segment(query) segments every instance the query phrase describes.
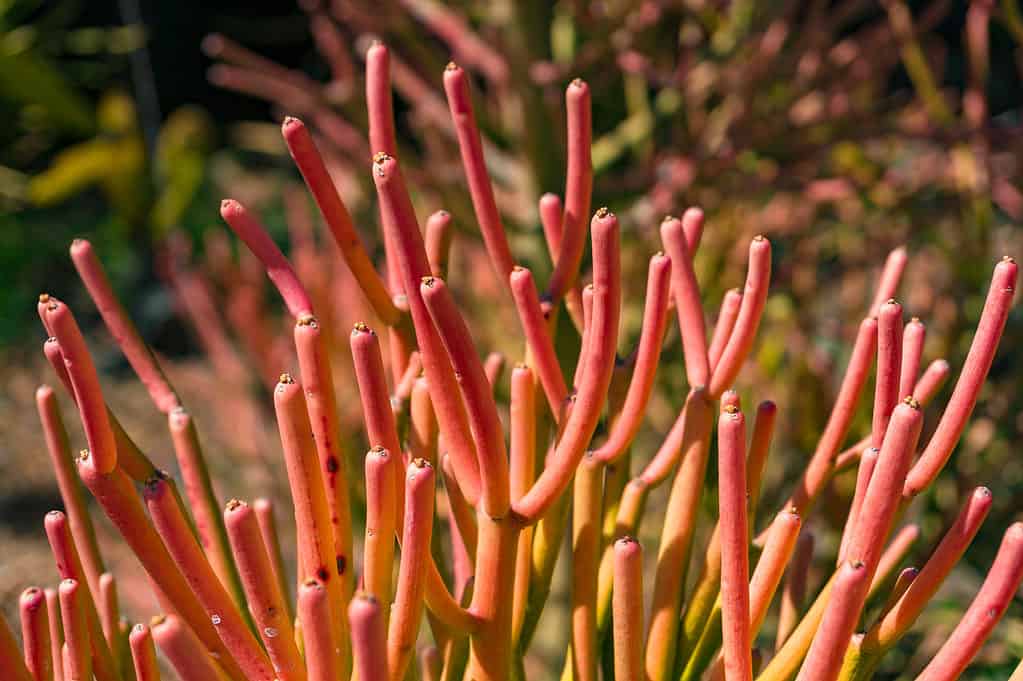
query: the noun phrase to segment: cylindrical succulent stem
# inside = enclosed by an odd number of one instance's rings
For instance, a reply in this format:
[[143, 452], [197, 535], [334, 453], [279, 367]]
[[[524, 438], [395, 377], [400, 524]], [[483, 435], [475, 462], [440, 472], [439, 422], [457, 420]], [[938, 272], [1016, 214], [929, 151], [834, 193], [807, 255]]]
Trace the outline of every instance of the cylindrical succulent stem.
[[333, 376], [325, 332], [316, 318], [310, 314], [298, 317], [294, 331], [294, 338], [301, 372], [307, 411], [318, 458], [330, 517], [330, 526], [335, 552], [334, 563], [337, 576], [340, 581], [344, 608], [354, 589], [352, 565], [352, 533], [347, 468], [347, 455], [342, 446]]
[[875, 316], [885, 301], [895, 297], [908, 259], [906, 247], [899, 247], [892, 250], [887, 257], [879, 278], [876, 293], [868, 311], [868, 316]]
[[934, 433], [905, 480], [903, 495], [909, 498], [926, 489], [938, 475], [950, 456], [964, 429], [976, 402], [991, 365], [1006, 323], [1015, 292], [1018, 266], [1013, 259], [1006, 257], [995, 266], [988, 295], [969, 351], [956, 385]]
[[765, 237], [759, 235], [754, 237], [750, 245], [747, 275], [739, 313], [725, 348], [710, 380], [708, 388], [710, 395], [715, 398], [731, 387], [751, 350], [766, 302], [771, 274], [771, 244]]
[[898, 395], [900, 399], [912, 393], [919, 401], [924, 402], [914, 388], [920, 373], [920, 369], [926, 337], [926, 326], [917, 317], [913, 317], [904, 327], [902, 342], [902, 353], [900, 365], [900, 373]]
[[336, 681], [342, 674], [341, 662], [338, 655], [338, 646], [334, 639], [333, 610], [330, 603], [328, 590], [320, 580], [310, 576], [299, 585], [297, 593], [297, 614], [301, 629], [308, 681]]
[[156, 652], [150, 628], [143, 624], [137, 624], [132, 628], [129, 638], [129, 642], [136, 681], [162, 681], [156, 657]]
[[14, 634], [5, 618], [0, 615], [0, 661], [4, 670], [9, 672], [13, 681], [37, 681], [30, 675], [25, 663], [24, 658]]
[[495, 518], [505, 517], [509, 507], [509, 490], [508, 463], [502, 427], [491, 388], [465, 322], [443, 280], [429, 276], [423, 278], [420, 285], [420, 293], [449, 356], [468, 414], [471, 431], [476, 444], [481, 480], [480, 499], [482, 511]]
[[839, 451], [851, 423], [874, 357], [877, 343], [877, 320], [873, 317], [868, 317], [861, 322], [839, 390], [826, 425], [808, 465], [795, 491], [784, 506], [794, 508], [804, 517], [829, 480], [834, 458]]
[[[394, 306], [390, 293], [374, 267], [354, 227], [351, 217], [334, 184], [305, 124], [297, 118], [286, 117], [282, 125], [282, 134], [292, 156], [317, 204], [324, 219], [342, 253], [344, 259], [374, 311], [381, 321], [390, 326], [397, 325], [402, 313]], [[299, 310], [292, 310], [292, 315], [298, 317]], [[307, 313], [311, 308], [304, 309]]]
[[417, 459], [409, 464], [405, 477], [405, 515], [402, 533], [402, 550], [394, 601], [387, 635], [387, 664], [391, 678], [396, 679], [402, 678], [412, 657], [425, 602], [425, 575], [430, 556], [435, 488], [435, 475], [433, 467], [425, 460]]
[[263, 541], [255, 511], [246, 503], [236, 500], [229, 501], [224, 512], [224, 522], [248, 602], [248, 607], [279, 681], [306, 681], [305, 667], [296, 645], [293, 626], [284, 602], [285, 598], [281, 591]]
[[800, 535], [797, 541], [792, 559], [787, 569], [785, 581], [782, 593], [776, 636], [775, 650], [779, 651], [797, 625], [803, 603], [806, 597], [810, 567], [812, 562], [815, 539], [813, 533], [804, 530]]
[[472, 600], [469, 610], [478, 625], [471, 637], [467, 677], [481, 681], [506, 681], [511, 670], [512, 644], [511, 634], [513, 589], [515, 570], [515, 554], [521, 527], [509, 518], [493, 518], [482, 512], [477, 512], [477, 523], [479, 528], [476, 572]]
[[551, 335], [548, 330], [548, 321], [544, 315], [531, 270], [516, 265], [509, 276], [509, 282], [513, 298], [523, 330], [530, 355], [530, 365], [535, 370], [552, 413], [558, 418], [568, 391], [557, 357]]
[[1016, 522], [1007, 529], [996, 557], [979, 591], [953, 632], [915, 681], [953, 681], [960, 677], [1004, 614], [1023, 581], [1023, 523]]
[[587, 221], [591, 205], [593, 182], [593, 171], [591, 154], [592, 128], [591, 96], [589, 86], [581, 79], [575, 78], [566, 88], [567, 148], [567, 161], [564, 210], [561, 224], [558, 254], [547, 290], [547, 296], [554, 303], [560, 301], [576, 282], [585, 245]]
[[422, 238], [408, 192], [397, 161], [387, 154], [379, 153], [374, 158], [372, 174], [377, 190], [385, 229], [394, 230], [393, 241], [416, 333], [421, 360], [429, 384], [440, 428], [451, 456], [459, 486], [469, 501], [475, 505], [480, 495], [480, 472], [468, 420], [451, 363], [420, 293], [421, 277], [429, 276], [430, 270]]
[[123, 639], [120, 628], [121, 624], [120, 606], [116, 584], [116, 580], [111, 573], [106, 572], [100, 575], [96, 606], [103, 636], [112, 655], [114, 667], [120, 676], [124, 677], [127, 670], [121, 667], [123, 648]]
[[154, 524], [169, 552], [202, 605], [225, 646], [232, 654], [245, 674], [248, 681], [274, 681], [275, 675], [271, 662], [243, 618], [240, 611], [206, 559], [202, 549], [191, 532], [170, 488], [164, 478], [156, 477], [147, 483], [144, 495]]
[[285, 568], [273, 504], [268, 498], [256, 498], [251, 505], [256, 516], [263, 543], [267, 551], [274, 577], [284, 601], [286, 613], [289, 621], [294, 620], [294, 610], [291, 599], [289, 597], [290, 591], [289, 582]]
[[47, 386], [42, 386], [36, 390], [36, 404], [51, 461], [70, 526], [70, 530], [81, 559], [85, 579], [93, 590], [99, 590], [99, 575], [105, 571], [91, 518], [88, 511], [84, 494], [75, 466], [68, 439], [53, 390]]
[[[52, 669], [54, 681], [64, 681], [63, 658], [63, 645], [64, 641], [63, 626], [61, 619], [58, 592], [53, 588], [47, 588], [44, 590], [46, 601], [50, 633], [49, 637], [51, 648]], [[2, 639], [2, 630], [5, 624], [0, 621], [0, 639]], [[2, 641], [0, 641], [0, 648], [2, 648]]]
[[[685, 408], [685, 423], [680, 451], [682, 459], [669, 495], [656, 565], [645, 658], [645, 671], [649, 679], [660, 681], [667, 678], [673, 668], [679, 624], [679, 618], [691, 549], [707, 463], [713, 420], [713, 407], [702, 390], [691, 393]], [[627, 507], [623, 496], [622, 508]]]
[[[514, 503], [525, 494], [535, 479], [537, 427], [536, 402], [536, 379], [532, 369], [525, 365], [518, 365], [512, 371], [509, 425], [510, 437], [509, 471], [510, 481], [510, 499]], [[515, 586], [512, 608], [512, 640], [518, 640], [523, 624], [529, 591], [533, 531], [534, 527], [526, 527], [519, 535], [516, 557]]]
[[642, 548], [636, 540], [626, 536], [615, 541], [613, 547], [614, 558], [613, 623], [613, 642], [615, 657], [615, 681], [643, 681], [643, 613]]
[[165, 413], [179, 405], [178, 398], [151, 351], [144, 341], [115, 294], [107, 276], [90, 242], [84, 239], [74, 239], [70, 249], [71, 258], [107, 328], [148, 391], [152, 400], [159, 410]]
[[51, 654], [50, 632], [45, 594], [40, 588], [30, 587], [23, 592], [19, 601], [19, 607], [24, 653], [24, 664], [34, 681], [53, 681], [53, 662]]
[[409, 458], [422, 458], [430, 462], [434, 467], [438, 465], [439, 430], [436, 415], [433, 409], [428, 382], [424, 377], [419, 377], [414, 383], [409, 405], [409, 416], [407, 434], [407, 450]]
[[505, 282], [514, 265], [503, 224], [497, 207], [491, 182], [484, 157], [480, 134], [474, 114], [469, 87], [468, 74], [453, 62], [448, 64], [443, 77], [445, 91], [461, 154], [462, 162], [474, 210], [489, 257], [500, 281]]
[[245, 600], [237, 569], [231, 556], [224, 524], [195, 426], [190, 414], [183, 407], [175, 407], [168, 415], [168, 424], [179, 468], [199, 540], [219, 580], [229, 590], [236, 605], [244, 612]]
[[[301, 583], [314, 576], [320, 582], [328, 597], [326, 610], [329, 614], [327, 622], [332, 644], [329, 649], [340, 658], [343, 643], [341, 637], [344, 632], [342, 602], [342, 588], [335, 563], [336, 557], [328, 504], [303, 391], [290, 375], [283, 374], [274, 392], [274, 402], [294, 508], [299, 566], [303, 572], [300, 576]], [[304, 631], [311, 625], [299, 617]], [[345, 668], [340, 659], [335, 662], [337, 670]]]
[[597, 425], [611, 379], [616, 351], [621, 296], [619, 231], [617, 218], [607, 209], [602, 208], [596, 212], [591, 224], [594, 282], [594, 293], [592, 330], [586, 349], [586, 366], [571, 413], [566, 417], [564, 428], [553, 455], [533, 487], [513, 506], [513, 513], [524, 524], [535, 523], [567, 487], [571, 476], [580, 461]]
[[705, 322], [699, 288], [693, 267], [692, 255], [689, 251], [682, 222], [677, 217], [669, 216], [662, 221], [660, 227], [661, 242], [665, 252], [671, 260], [671, 284], [682, 341], [687, 380], [690, 388], [707, 387], [711, 378], [708, 359]]
[[161, 615], [151, 619], [150, 628], [153, 639], [176, 672], [182, 681], [221, 681], [225, 678], [216, 664], [188, 625], [175, 615]]
[[597, 581], [602, 535], [602, 493], [605, 465], [591, 452], [587, 452], [576, 471], [573, 487], [572, 539], [571, 641], [572, 657], [572, 676], [575, 681], [596, 681], [599, 655], [596, 622]]
[[893, 298], [880, 306], [878, 318], [877, 367], [872, 421], [871, 440], [871, 447], [880, 447], [893, 409], [900, 399], [899, 391], [903, 327], [901, 306]]
[[728, 290], [723, 297], [717, 319], [711, 337], [707, 352], [710, 371], [716, 367], [718, 363], [730, 337], [740, 310], [742, 299], [742, 293], [740, 289], [734, 288]]
[[835, 681], [838, 677], [844, 654], [859, 618], [859, 614], [870, 583], [870, 570], [862, 561], [844, 562], [836, 574], [830, 600], [799, 673], [796, 681]]
[[93, 681], [92, 657], [89, 627], [85, 603], [86, 595], [81, 587], [83, 584], [74, 579], [64, 579], [60, 584], [58, 592], [64, 629], [65, 649], [65, 680], [70, 681]]
[[395, 537], [398, 526], [396, 495], [396, 473], [401, 470], [400, 462], [385, 447], [374, 447], [365, 455], [366, 521], [362, 583], [362, 590], [374, 597], [381, 603], [383, 622], [387, 624], [389, 606], [392, 596], [392, 583]]
[[609, 464], [623, 454], [636, 435], [642, 422], [652, 390], [659, 362], [661, 347], [664, 340], [670, 291], [672, 261], [666, 255], [659, 253], [650, 258], [642, 325], [633, 374], [619, 414], [612, 427], [608, 438], [595, 452], [595, 457]]
[[427, 256], [433, 276], [447, 278], [451, 246], [454, 234], [454, 229], [451, 214], [445, 210], [438, 210], [427, 218], [424, 237]]
[[53, 335], [58, 339], [66, 370], [72, 384], [81, 419], [95, 468], [103, 474], [113, 471], [117, 464], [117, 448], [95, 367], [79, 328], [68, 306], [52, 298], [46, 309], [46, 318]]
[[100, 681], [117, 681], [119, 676], [115, 661], [106, 640], [97, 604], [85, 575], [78, 551], [73, 538], [67, 516], [59, 511], [50, 511], [44, 519], [45, 530], [54, 558], [58, 572], [63, 580], [75, 580], [79, 585], [75, 588], [82, 592], [81, 606], [89, 630], [90, 656], [94, 661], [91, 668]]
[[721, 591], [724, 668], [726, 681], [752, 681], [749, 586], [749, 560], [748, 551], [749, 537], [746, 484], [745, 422], [741, 410], [726, 399], [718, 423], [719, 520], [721, 531], [722, 559]]
[[387, 647], [387, 636], [384, 610], [379, 600], [371, 594], [359, 593], [350, 602], [348, 610], [349, 627], [352, 633], [352, 644], [355, 674], [360, 681], [388, 681], [393, 678], [389, 673]]
[[879, 457], [880, 450], [876, 447], [868, 447], [861, 453], [857, 474], [856, 485], [840, 543], [837, 560], [839, 566], [845, 559], [848, 545], [856, 533], [856, 521], [862, 509], [863, 502]]
[[783, 511], [777, 515], [771, 527], [767, 542], [754, 570], [749, 586], [750, 598], [750, 636], [754, 640], [759, 632], [782, 577], [796, 548], [802, 523], [800, 516], [792, 511]]

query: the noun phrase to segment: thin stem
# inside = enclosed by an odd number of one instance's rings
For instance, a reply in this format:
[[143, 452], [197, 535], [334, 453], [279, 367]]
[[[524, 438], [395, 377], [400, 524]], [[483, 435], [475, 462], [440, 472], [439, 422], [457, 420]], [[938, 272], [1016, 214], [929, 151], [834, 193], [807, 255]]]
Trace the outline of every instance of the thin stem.
[[284, 562], [273, 504], [269, 499], [260, 497], [255, 499], [251, 506], [256, 516], [263, 543], [266, 549], [275, 580], [282, 595], [287, 615], [289, 620], [294, 620], [294, 609], [290, 597], [289, 580], [284, 566]]
[[771, 244], [765, 237], [758, 235], [752, 241], [749, 251], [749, 264], [739, 313], [732, 332], [709, 383], [709, 392], [712, 397], [717, 397], [730, 388], [752, 348], [767, 299], [771, 270]]
[[450, 213], [445, 210], [438, 210], [430, 215], [426, 221], [424, 238], [426, 251], [432, 274], [437, 277], [447, 277], [451, 246], [454, 235], [453, 223]]
[[90, 634], [85, 605], [86, 596], [82, 589], [82, 584], [74, 579], [65, 579], [59, 585], [58, 592], [64, 630], [66, 656], [65, 661], [65, 678], [69, 681], [92, 681], [93, 676]]
[[870, 580], [869, 568], [861, 561], [843, 563], [836, 574], [830, 601], [798, 675], [795, 681], [835, 681], [838, 677], [843, 657], [858, 620], [861, 607], [860, 602], [865, 598]]
[[880, 447], [892, 412], [899, 400], [899, 390], [903, 327], [901, 305], [891, 298], [880, 307], [878, 319], [877, 368], [875, 383], [875, 391], [872, 420], [871, 447]]
[[12, 677], [12, 681], [36, 681], [30, 674], [25, 665], [25, 661], [14, 634], [5, 618], [0, 615], [0, 662], [5, 670], [8, 670]]
[[306, 677], [304, 664], [296, 646], [293, 626], [284, 603], [285, 598], [275, 577], [266, 547], [263, 541], [255, 511], [246, 503], [236, 500], [227, 503], [224, 513], [224, 521], [252, 617], [279, 681], [305, 681]]
[[864, 499], [879, 457], [880, 450], [876, 447], [869, 447], [861, 454], [857, 473], [856, 486], [842, 535], [837, 560], [838, 566], [845, 560], [848, 546], [856, 532], [856, 523], [862, 508]]
[[615, 681], [643, 681], [643, 596], [642, 573], [642, 550], [640, 544], [630, 537], [626, 536], [614, 541], [614, 549], [613, 634], [615, 661]]
[[682, 221], [670, 215], [664, 219], [660, 226], [661, 240], [664, 250], [671, 259], [671, 284], [683, 346], [683, 356], [689, 388], [708, 386], [711, 378], [708, 359], [705, 323], [699, 287], [693, 268], [692, 255], [689, 251]]
[[249, 681], [273, 681], [275, 677], [273, 666], [225, 588], [217, 578], [182, 514], [164, 478], [156, 477], [147, 483], [144, 496], [154, 524], [169, 552], [210, 618], [226, 648], [231, 652]]
[[636, 352], [636, 362], [623, 405], [607, 439], [593, 455], [605, 463], [611, 463], [623, 454], [638, 432], [652, 391], [660, 356], [660, 352], [665, 333], [671, 278], [671, 261], [666, 255], [658, 253], [652, 257], [649, 264], [644, 310], [639, 343]]
[[175, 615], [160, 615], [151, 621], [150, 626], [153, 639], [170, 663], [182, 681], [220, 681], [223, 677], [210, 655], [206, 651], [190, 627]]
[[742, 293], [740, 289], [734, 288], [727, 291], [722, 300], [717, 320], [715, 324], [707, 351], [710, 370], [716, 368], [729, 339], [738, 316], [742, 300]]
[[918, 400], [922, 401], [914, 388], [917, 382], [926, 338], [926, 326], [917, 317], [913, 317], [906, 325], [903, 332], [902, 347], [902, 353], [898, 394], [900, 398], [913, 393]]
[[964, 429], [976, 402], [991, 365], [1007, 319], [1014, 295], [1018, 269], [1014, 260], [1006, 257], [995, 267], [988, 295], [969, 351], [959, 378], [939, 423], [923, 451], [906, 478], [903, 493], [909, 499], [928, 487], [938, 475], [950, 456]]
[[591, 205], [593, 182], [593, 170], [591, 154], [592, 136], [592, 118], [590, 88], [583, 80], [576, 78], [568, 85], [565, 96], [567, 125], [567, 160], [564, 211], [561, 223], [558, 251], [554, 269], [547, 288], [547, 297], [555, 304], [575, 285], [586, 241], [587, 218]]
[[483, 155], [482, 143], [472, 106], [467, 73], [452, 62], [447, 65], [443, 77], [444, 87], [457, 138], [470, 196], [483, 239], [492, 264], [500, 280], [506, 282], [514, 264], [503, 225], [497, 208], [492, 185]]
[[557, 416], [568, 393], [568, 389], [557, 358], [553, 340], [548, 329], [548, 320], [544, 315], [531, 270], [516, 265], [509, 277], [511, 292], [525, 337], [530, 356], [530, 364], [536, 372], [544, 391], [551, 412]]
[[749, 558], [748, 554], [749, 532], [747, 514], [745, 432], [745, 420], [737, 405], [724, 404], [718, 423], [719, 510], [722, 552], [721, 600], [725, 681], [752, 681], [750, 622]]
[[406, 513], [404, 522], [401, 557], [394, 602], [388, 630], [387, 643], [387, 665], [391, 679], [402, 679], [411, 659], [424, 607], [425, 581], [424, 577], [427, 564], [430, 560], [430, 547], [435, 486], [434, 468], [425, 460], [417, 459], [410, 463], [405, 476], [405, 501]]
[[794, 555], [788, 567], [780, 606], [776, 637], [775, 650], [779, 651], [797, 625], [807, 590], [810, 567], [812, 563], [814, 544], [814, 536], [810, 531], [805, 531], [800, 534], [796, 544]]
[[388, 619], [388, 605], [392, 597], [392, 582], [395, 536], [398, 527], [396, 494], [397, 490], [396, 474], [401, 470], [397, 457], [392, 456], [388, 448], [374, 447], [365, 455], [366, 521], [362, 583], [362, 589], [384, 604], [383, 620], [386, 626]]
[[868, 316], [874, 316], [885, 301], [895, 297], [908, 259], [906, 247], [898, 247], [889, 253], [887, 257], [878, 281], [877, 291], [868, 311]]
[[955, 629], [924, 670], [917, 676], [916, 681], [953, 681], [960, 677], [1006, 611], [1023, 579], [1023, 523], [1014, 523], [1006, 531], [995, 559], [979, 591]]
[[[64, 638], [57, 590], [53, 588], [44, 589], [49, 622], [52, 666], [54, 681], [64, 681], [63, 656], [63, 648]], [[3, 637], [4, 622], [0, 622], [0, 659], [2, 659]]]
[[[282, 134], [292, 156], [317, 204], [324, 219], [342, 253], [344, 259], [375, 314], [388, 326], [395, 326], [401, 318], [401, 313], [395, 306], [383, 281], [375, 269], [354, 227], [352, 219], [335, 186], [305, 124], [297, 118], [286, 117], [282, 124]], [[297, 318], [302, 310], [293, 310], [292, 314]]]
[[112, 656], [114, 668], [120, 676], [124, 677], [127, 670], [121, 668], [123, 648], [120, 628], [121, 620], [119, 602], [115, 577], [110, 573], [106, 572], [100, 575], [99, 586], [97, 593], [96, 609], [100, 620], [102, 633]]
[[[509, 425], [510, 437], [510, 460], [509, 464], [510, 486], [510, 498], [513, 503], [519, 500], [528, 490], [535, 480], [537, 415], [536, 410], [536, 380], [532, 369], [525, 365], [518, 365], [512, 371]], [[513, 640], [518, 640], [522, 629], [529, 592], [533, 527], [529, 527], [520, 532], [516, 554], [515, 584], [513, 601], [512, 632]]]
[[596, 611], [598, 562], [600, 557], [602, 493], [605, 465], [590, 452], [585, 456], [576, 470], [573, 489], [571, 624], [572, 674], [574, 681], [596, 681], [599, 652], [597, 646]]

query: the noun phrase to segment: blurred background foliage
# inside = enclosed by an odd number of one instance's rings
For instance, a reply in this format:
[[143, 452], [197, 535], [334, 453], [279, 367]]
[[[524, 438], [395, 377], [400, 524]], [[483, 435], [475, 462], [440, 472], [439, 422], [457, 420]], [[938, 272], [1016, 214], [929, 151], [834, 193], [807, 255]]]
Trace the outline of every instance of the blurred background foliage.
[[[810, 0], [477, 1], [391, 0], [284, 3], [0, 0], [0, 236], [0, 372], [8, 374], [0, 404], [0, 479], [40, 444], [32, 423], [31, 388], [41, 374], [34, 297], [46, 289], [68, 298], [92, 331], [97, 320], [69, 263], [66, 247], [76, 234], [92, 239], [133, 317], [159, 353], [179, 359], [194, 406], [217, 401], [204, 355], [217, 370], [247, 371], [254, 386], [267, 380], [259, 347], [217, 357], [172, 271], [204, 273], [216, 301], [232, 301], [242, 279], [255, 288], [259, 313], [273, 320], [280, 306], [227, 239], [217, 213], [220, 198], [231, 194], [257, 207], [280, 244], [295, 246], [310, 205], [292, 196], [297, 177], [274, 123], [290, 112], [310, 122], [367, 242], [380, 253], [369, 176], [360, 58], [372, 38], [391, 45], [399, 140], [422, 217], [441, 206], [452, 212], [458, 227], [451, 276], [482, 347], [519, 357], [521, 344], [510, 308], [491, 304], [499, 293], [482, 253], [440, 85], [441, 70], [452, 55], [473, 74], [488, 159], [515, 255], [542, 276], [549, 270], [535, 208], [541, 191], [563, 192], [564, 85], [582, 75], [593, 89], [595, 205], [608, 204], [624, 218], [626, 290], [634, 304], [623, 317], [623, 350], [637, 336], [643, 273], [661, 215], [699, 204], [709, 216], [696, 267], [711, 318], [726, 289], [742, 284], [746, 244], [754, 233], [768, 233], [775, 247], [772, 291], [755, 355], [738, 385], [747, 404], [773, 398], [781, 414], [765, 501], [781, 503], [826, 420], [857, 323], [867, 311], [874, 278], [888, 251], [904, 243], [911, 258], [900, 294], [905, 310], [928, 323], [927, 359], [947, 357], [956, 376], [971, 339], [993, 264], [1003, 253], [1023, 257], [1023, 48], [1023, 18], [1016, 0]], [[995, 511], [911, 644], [888, 657], [882, 679], [917, 668], [949, 629], [994, 556], [1001, 533], [1023, 505], [1023, 356], [1023, 312], [1017, 304], [972, 424], [943, 478], [913, 509], [924, 535], [915, 555], [922, 559], [971, 486], [988, 483], [995, 493]], [[643, 459], [671, 422], [686, 390], [673, 331], [646, 429], [634, 449]], [[1023, 609], [1017, 605], [970, 678], [1004, 680], [1023, 651]], [[123, 361], [100, 332], [93, 343], [114, 397], [140, 432], [155, 418], [136, 405]], [[839, 528], [854, 476], [841, 476], [815, 522], [825, 530]], [[210, 438], [227, 452], [244, 448], [232, 435], [232, 415], [220, 413]], [[3, 509], [28, 508], [26, 522], [36, 524], [35, 506], [0, 482]], [[329, 281], [321, 285], [353, 315], [366, 307]], [[49, 501], [54, 489], [42, 468], [30, 490]], [[224, 334], [243, 346], [236, 319]], [[344, 280], [328, 255], [316, 263]], [[865, 408], [853, 435], [870, 428]]]

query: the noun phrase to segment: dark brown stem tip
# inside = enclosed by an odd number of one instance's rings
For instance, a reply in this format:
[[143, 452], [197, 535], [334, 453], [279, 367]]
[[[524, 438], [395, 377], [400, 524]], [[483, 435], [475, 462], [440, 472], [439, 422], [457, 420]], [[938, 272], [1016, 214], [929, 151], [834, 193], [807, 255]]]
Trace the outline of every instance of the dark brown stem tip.
[[369, 450], [369, 454], [385, 457], [389, 456], [389, 453], [387, 449], [381, 445], [375, 445]]
[[365, 323], [360, 321], [354, 324], [352, 333], [355, 335], [365, 333], [374, 334], [373, 330]]
[[898, 305], [898, 303], [895, 298], [890, 298], [885, 301], [885, 305]]
[[613, 217], [613, 214], [608, 207], [604, 206], [598, 208], [595, 214], [596, 217], [601, 219], [609, 217]]
[[449, 61], [445, 67], [445, 71], [451, 72], [456, 71], [460, 69], [459, 65], [453, 61]]
[[638, 543], [638, 540], [634, 537], [630, 535], [624, 535], [617, 539], [617, 543], [624, 545], [626, 545], [634, 543]]
[[296, 322], [298, 326], [305, 326], [314, 327], [318, 326], [318, 322], [316, 318], [313, 314], [309, 313], [305, 313], [298, 316]]
[[51, 300], [47, 306], [47, 310], [53, 312], [51, 311], [55, 311], [59, 309], [59, 303], [55, 301]]
[[308, 577], [303, 581], [302, 586], [306, 588], [315, 589], [319, 590], [324, 588], [322, 582], [318, 579], [314, 577]]
[[852, 568], [858, 570], [865, 568], [865, 563], [860, 560], [854, 560], [849, 563]]
[[280, 375], [278, 383], [285, 385], [294, 384], [295, 382], [294, 378], [290, 374], [285, 372]]
[[232, 512], [247, 506], [245, 502], [240, 500], [236, 498], [233, 498], [227, 502], [225, 507], [227, 512]]
[[761, 242], [766, 240], [766, 237], [762, 234], [758, 234], [753, 237], [753, 241], [756, 242]]
[[380, 165], [387, 161], [391, 159], [391, 156], [385, 152], [381, 151], [374, 154], [372, 158], [374, 164]]
[[579, 88], [584, 87], [586, 84], [582, 78], [577, 77], [572, 80], [570, 84], [572, 87]]
[[915, 410], [919, 410], [921, 407], [920, 403], [911, 395], [904, 397], [903, 403]]
[[87, 449], [81, 449], [79, 452], [78, 460], [82, 462], [87, 461], [90, 457], [90, 451]]
[[45, 343], [55, 343], [59, 340], [54, 336], [50, 336], [46, 339]]
[[726, 404], [722, 409], [723, 412], [728, 414], [732, 414], [732, 415], [736, 414], [740, 411], [738, 406], [733, 404]]
[[432, 276], [423, 276], [421, 279], [421, 285], [431, 289], [435, 285], [437, 277]]
[[425, 469], [432, 468], [432, 464], [426, 459], [421, 457], [417, 457], [412, 460], [412, 465], [420, 469]]
[[48, 303], [50, 299], [50, 295], [49, 294], [44, 292], [39, 294], [38, 299], [39, 303], [43, 303], [44, 304]]

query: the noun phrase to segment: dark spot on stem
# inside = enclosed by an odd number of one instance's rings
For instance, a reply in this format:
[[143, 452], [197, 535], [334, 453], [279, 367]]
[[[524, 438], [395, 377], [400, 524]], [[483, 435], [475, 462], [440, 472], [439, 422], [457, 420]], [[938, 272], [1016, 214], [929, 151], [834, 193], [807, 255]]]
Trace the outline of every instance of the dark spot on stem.
[[328, 473], [336, 473], [339, 469], [339, 464], [337, 458], [332, 455], [327, 458], [325, 466]]

